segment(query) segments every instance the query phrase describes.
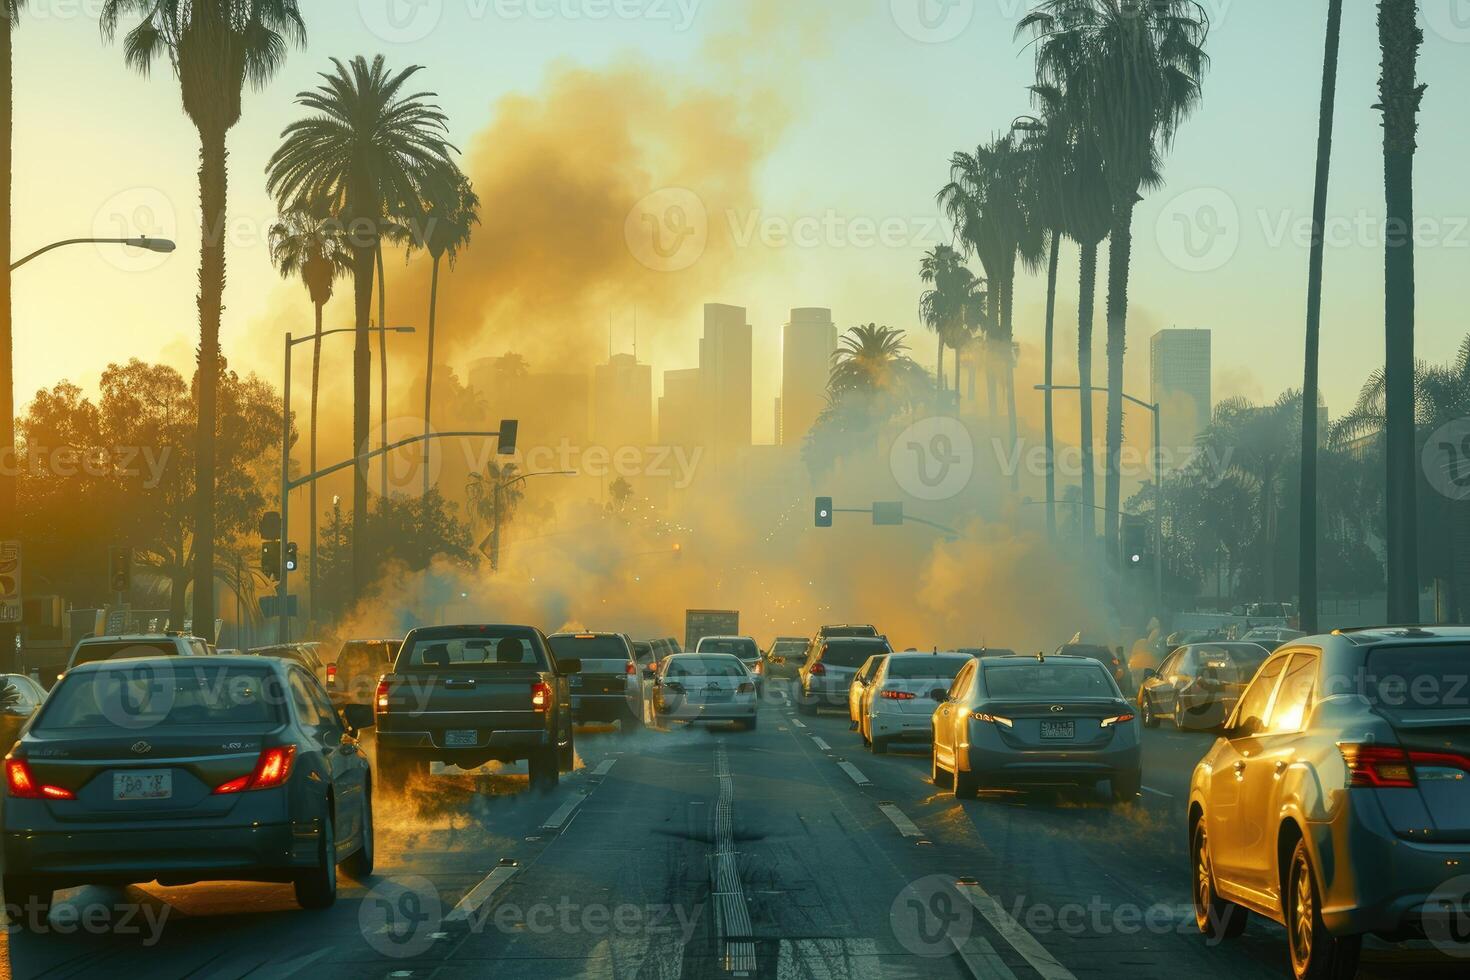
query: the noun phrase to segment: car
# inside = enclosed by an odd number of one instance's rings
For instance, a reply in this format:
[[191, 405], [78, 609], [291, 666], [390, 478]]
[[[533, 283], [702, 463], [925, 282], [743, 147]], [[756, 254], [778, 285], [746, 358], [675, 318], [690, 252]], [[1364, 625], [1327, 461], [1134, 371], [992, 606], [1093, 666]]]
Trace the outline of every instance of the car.
[[818, 635], [809, 645], [804, 661], [798, 670], [796, 698], [797, 711], [806, 714], [814, 714], [822, 707], [846, 707], [852, 679], [857, 670], [873, 654], [893, 652], [887, 641], [879, 637], [835, 637], [826, 639]]
[[632, 643], [633, 647], [635, 658], [640, 664], [652, 663], [655, 658], [653, 652], [653, 642], [645, 640], [636, 640]]
[[547, 639], [558, 660], [573, 658], [581, 663], [581, 671], [570, 678], [573, 720], [577, 722], [618, 722], [620, 733], [629, 734], [643, 727], [645, 715], [643, 687], [639, 671], [647, 662], [640, 663], [632, 642], [625, 634], [604, 632], [552, 633]]
[[853, 676], [849, 689], [848, 700], [848, 709], [852, 730], [860, 730], [860, 708], [863, 695], [872, 681], [878, 669], [888, 654], [880, 653], [871, 656], [862, 664]]
[[575, 659], [557, 657], [543, 633], [531, 625], [488, 625], [424, 626], [408, 633], [390, 672], [379, 681], [374, 697], [378, 770], [382, 786], [401, 789], [436, 761], [472, 770], [488, 762], [528, 762], [532, 790], [542, 792], [556, 788], [561, 772], [573, 769], [575, 756], [570, 680], [582, 667]]
[[708, 636], [701, 638], [696, 646], [695, 652], [728, 653], [734, 655], [743, 662], [755, 679], [757, 696], [764, 697], [764, 661], [759, 648], [754, 639], [748, 637], [728, 636]]
[[892, 742], [899, 741], [921, 741], [932, 744], [932, 719], [935, 701], [943, 701], [960, 670], [976, 658], [962, 653], [905, 653], [893, 653], [883, 658], [859, 702], [859, 730], [863, 741], [874, 754], [884, 754]]
[[[321, 660], [317, 652], [318, 644], [290, 643], [249, 649], [247, 655], [276, 657], [289, 660], [298, 664], [310, 672], [325, 685], [328, 677], [328, 668]], [[366, 698], [362, 698], [362, 703], [368, 703]]]
[[678, 721], [686, 723], [730, 722], [742, 730], [754, 730], [757, 726], [758, 701], [754, 676], [738, 657], [725, 653], [695, 652], [670, 655], [656, 667], [647, 668], [646, 675], [652, 683], [654, 716], [662, 722]]
[[991, 648], [982, 646], [974, 648], [957, 648], [956, 652], [965, 654], [975, 658], [988, 657], [996, 657], [1013, 656], [1017, 654], [1014, 650], [1006, 648]]
[[211, 655], [215, 652], [205, 640], [180, 632], [107, 635], [86, 637], [77, 642], [70, 653], [66, 669], [70, 670], [82, 664], [106, 660], [155, 657], [160, 656], [194, 656]]
[[1193, 770], [1187, 811], [1196, 925], [1213, 942], [1241, 935], [1251, 913], [1284, 925], [1292, 970], [1298, 978], [1353, 976], [1365, 934], [1387, 939], [1438, 938], [1443, 948], [1463, 949], [1462, 925], [1470, 909], [1456, 869], [1470, 866], [1470, 695], [1470, 628], [1376, 627], [1303, 637], [1272, 653], [1251, 681], [1219, 737]]
[[788, 680], [795, 679], [802, 659], [810, 642], [809, 637], [778, 636], [770, 644], [764, 654], [766, 664], [765, 671], [766, 676]]
[[1124, 690], [1132, 690], [1133, 684], [1130, 670], [1124, 659], [1122, 647], [1112, 648], [1099, 644], [1080, 642], [1075, 640], [1058, 647], [1054, 652], [1053, 656], [1078, 656], [1092, 658], [1107, 667], [1117, 685]]
[[1243, 641], [1256, 643], [1267, 649], [1273, 651], [1287, 642], [1307, 636], [1305, 632], [1285, 627], [1257, 627], [1247, 631], [1239, 638]]
[[1230, 714], [1243, 691], [1271, 651], [1255, 643], [1237, 642], [1219, 642], [1187, 645], [1174, 650], [1158, 670], [1146, 669], [1138, 696], [1139, 714], [1144, 728], [1156, 728], [1161, 718], [1171, 719], [1177, 730], [1218, 728]]
[[816, 639], [863, 637], [881, 637], [875, 626], [868, 624], [834, 624], [821, 626], [818, 630]]
[[[0, 674], [0, 714], [11, 717], [28, 718], [36, 711], [47, 696], [47, 692], [36, 682], [24, 674]], [[13, 695], [6, 693], [7, 689], [13, 689]]]
[[402, 638], [361, 638], [346, 640], [337, 654], [335, 660], [326, 666], [325, 685], [335, 700], [344, 700], [350, 702], [370, 702], [379, 678], [390, 669], [403, 642]]
[[1110, 673], [1096, 658], [1060, 655], [974, 659], [960, 670], [944, 699], [932, 712], [931, 776], [936, 786], [950, 786], [957, 798], [974, 797], [980, 789], [1029, 783], [1092, 785], [1107, 779], [1114, 801], [1127, 802], [1139, 795], [1142, 777], [1141, 737], [1135, 714]]
[[302, 907], [325, 908], [336, 900], [338, 864], [359, 879], [371, 873], [374, 861], [373, 776], [357, 734], [374, 721], [369, 705], [350, 705], [338, 712], [314, 677], [293, 662], [256, 656], [166, 657], [94, 660], [68, 669], [5, 762], [6, 797], [3, 809], [4, 882], [6, 901], [28, 912], [16, 924], [42, 930], [55, 891], [87, 884], [118, 886], [155, 881], [165, 885], [220, 880], [290, 882]]

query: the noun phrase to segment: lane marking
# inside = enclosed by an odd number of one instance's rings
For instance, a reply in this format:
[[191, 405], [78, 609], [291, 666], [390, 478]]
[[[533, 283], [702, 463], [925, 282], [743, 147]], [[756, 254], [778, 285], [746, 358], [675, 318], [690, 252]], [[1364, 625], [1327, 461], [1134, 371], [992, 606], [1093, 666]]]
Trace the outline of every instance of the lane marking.
[[541, 826], [541, 830], [559, 830], [586, 797], [580, 795], [569, 800], [554, 812]]
[[823, 751], [831, 751], [831, 746], [824, 740], [817, 736], [813, 735], [812, 738], [818, 748]]
[[866, 938], [851, 939], [801, 939], [780, 941], [775, 974], [778, 980], [809, 980], [813, 978], [847, 978], [851, 980], [878, 980], [885, 977], [916, 976], [920, 974], [899, 972], [894, 969], [896, 964], [883, 965], [879, 958], [879, 947], [875, 940]]
[[598, 765], [592, 773], [593, 776], [606, 776], [613, 767], [617, 761], [616, 759], [606, 759]]
[[916, 838], [922, 835], [917, 825], [896, 805], [888, 802], [879, 803], [879, 808], [897, 828], [902, 836]]
[[792, 718], [791, 723], [796, 726], [803, 729], [807, 727], [803, 722], [796, 718]]
[[956, 883], [956, 890], [973, 905], [1003, 939], [1009, 943], [1044, 980], [1076, 980], [1076, 976], [1059, 963], [1031, 933], [1007, 913], [997, 901], [977, 883]]
[[854, 782], [860, 786], [867, 786], [872, 785], [870, 781], [856, 766], [849, 762], [842, 761], [837, 764]]
[[753, 974], [757, 965], [755, 944], [752, 937], [753, 931], [738, 865], [733, 836], [733, 779], [724, 740], [720, 739], [716, 744], [714, 773], [719, 783], [714, 825], [715, 852], [711, 861], [712, 898], [715, 904], [715, 922], [725, 968], [736, 975]]
[[1142, 792], [1153, 794], [1165, 798], [1170, 799], [1174, 798], [1172, 794], [1147, 786], [1141, 786]]
[[989, 941], [982, 936], [972, 935], [963, 943], [955, 943], [957, 951], [974, 977], [990, 980], [1017, 980], [1015, 973], [1010, 969]]
[[496, 891], [517, 874], [519, 867], [498, 867], [493, 870], [456, 904], [445, 918], [444, 922], [459, 922], [468, 921], [480, 908], [484, 906]]

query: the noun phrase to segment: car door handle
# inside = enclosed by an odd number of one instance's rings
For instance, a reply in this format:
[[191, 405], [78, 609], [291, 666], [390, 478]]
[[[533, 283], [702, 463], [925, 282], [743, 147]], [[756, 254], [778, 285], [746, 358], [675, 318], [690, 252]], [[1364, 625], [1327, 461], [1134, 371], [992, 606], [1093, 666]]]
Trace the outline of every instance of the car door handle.
[[1235, 773], [1238, 777], [1244, 774], [1246, 767], [1246, 763], [1243, 761], [1237, 761], [1233, 767]]
[[1283, 760], [1276, 763], [1274, 769], [1275, 775], [1279, 777], [1281, 775], [1289, 768], [1289, 763]]

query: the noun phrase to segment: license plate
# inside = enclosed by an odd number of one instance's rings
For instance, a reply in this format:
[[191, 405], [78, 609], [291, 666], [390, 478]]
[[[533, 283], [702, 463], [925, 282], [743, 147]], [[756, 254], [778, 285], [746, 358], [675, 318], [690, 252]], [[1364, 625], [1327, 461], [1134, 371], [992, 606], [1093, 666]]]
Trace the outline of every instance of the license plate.
[[581, 688], [582, 686], [583, 678], [579, 675], [572, 675], [569, 679], [569, 686], [574, 689]]
[[1041, 721], [1041, 735], [1042, 739], [1075, 739], [1075, 721]]
[[170, 770], [151, 770], [147, 771], [122, 772], [114, 773], [113, 784], [113, 797], [115, 801], [169, 799], [172, 795], [172, 774]]
[[477, 746], [478, 741], [476, 730], [447, 730], [445, 734], [444, 744], [449, 747]]

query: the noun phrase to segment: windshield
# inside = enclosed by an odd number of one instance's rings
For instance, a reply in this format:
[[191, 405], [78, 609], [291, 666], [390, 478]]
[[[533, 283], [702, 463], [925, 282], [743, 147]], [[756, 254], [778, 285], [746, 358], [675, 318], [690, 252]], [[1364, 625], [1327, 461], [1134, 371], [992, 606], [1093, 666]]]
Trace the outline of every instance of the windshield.
[[443, 628], [411, 634], [405, 643], [394, 666], [395, 672], [413, 668], [449, 667], [455, 668], [490, 669], [520, 666], [539, 670], [549, 670], [549, 661], [535, 633], [520, 627], [502, 628], [484, 627], [460, 633]]
[[754, 640], [746, 638], [712, 638], [708, 637], [700, 640], [697, 650], [701, 653], [726, 653], [734, 655], [743, 660], [751, 660], [758, 659], [760, 655], [759, 650]]
[[920, 679], [934, 679], [953, 680], [960, 670], [971, 658], [967, 656], [961, 657], [936, 655], [908, 656], [897, 655], [888, 657], [887, 678], [897, 680]]
[[261, 666], [210, 665], [207, 661], [181, 658], [178, 662], [124, 664], [93, 671], [67, 672], [47, 700], [35, 728], [44, 731], [102, 728], [141, 729], [176, 726], [205, 726], [229, 729], [275, 723], [283, 719], [281, 688], [274, 672]]
[[179, 651], [173, 642], [165, 641], [107, 641], [84, 644], [79, 648], [73, 661], [73, 666], [108, 660], [158, 656], [163, 655], [177, 655]]
[[1051, 664], [1039, 662], [1005, 663], [985, 662], [983, 666], [985, 689], [991, 698], [1006, 700], [1027, 700], [1065, 698], [1110, 698], [1118, 696], [1110, 678], [1103, 668], [1096, 664]]
[[887, 644], [881, 641], [850, 640], [843, 642], [834, 642], [826, 644], [820, 657], [821, 662], [829, 666], [846, 667], [859, 667], [869, 657], [877, 653], [888, 652]]

